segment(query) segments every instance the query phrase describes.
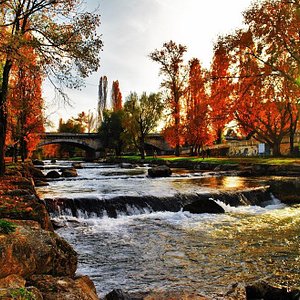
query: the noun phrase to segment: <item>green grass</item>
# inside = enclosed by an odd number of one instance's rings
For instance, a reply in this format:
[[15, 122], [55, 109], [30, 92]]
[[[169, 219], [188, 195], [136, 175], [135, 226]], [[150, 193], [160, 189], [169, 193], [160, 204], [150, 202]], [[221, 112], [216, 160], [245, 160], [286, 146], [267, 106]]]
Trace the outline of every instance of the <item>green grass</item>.
[[[182, 161], [203, 162], [219, 164], [258, 164], [281, 165], [285, 165], [300, 164], [300, 158], [296, 158], [278, 157], [280, 158], [272, 157], [238, 157], [227, 158], [229, 157], [224, 158], [212, 157], [207, 158], [197, 157], [182, 156], [178, 157], [172, 156], [159, 156], [156, 158], [151, 157], [153, 156], [149, 156], [145, 158], [145, 162], [153, 162], [159, 160], [169, 161], [171, 162]], [[122, 156], [122, 158], [135, 161], [139, 161], [141, 156]]]

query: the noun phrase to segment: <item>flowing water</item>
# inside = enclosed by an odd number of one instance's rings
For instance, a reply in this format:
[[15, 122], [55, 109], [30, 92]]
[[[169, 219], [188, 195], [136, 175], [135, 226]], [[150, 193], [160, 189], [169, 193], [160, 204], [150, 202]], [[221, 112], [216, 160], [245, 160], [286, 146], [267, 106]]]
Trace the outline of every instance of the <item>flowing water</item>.
[[[240, 189], [260, 187], [267, 184], [267, 179], [215, 176], [210, 173], [177, 172], [169, 178], [151, 179], [146, 176], [147, 167], [139, 167], [131, 169], [123, 169], [116, 165], [84, 164], [84, 169], [78, 169], [78, 178], [51, 180], [50, 186], [39, 189], [40, 198], [72, 200], [73, 205], [88, 201], [90, 208], [77, 208], [77, 214], [67, 207], [52, 213], [56, 220], [65, 223], [66, 227], [59, 229], [58, 233], [69, 241], [79, 253], [79, 264], [78, 273], [88, 274], [95, 283], [98, 293], [102, 296], [114, 289], [120, 288], [132, 292], [151, 291], [185, 291], [198, 292], [214, 299], [221, 298], [231, 285], [237, 282], [250, 283], [259, 280], [264, 280], [272, 284], [295, 288], [300, 288], [300, 270], [299, 266], [300, 254], [300, 206], [288, 207], [270, 195], [270, 201], [262, 206], [230, 206], [214, 198], [214, 200], [226, 210], [225, 214], [193, 214], [181, 210], [173, 211], [162, 211], [149, 205], [140, 207], [137, 202], [150, 197], [162, 198], [171, 196], [175, 199], [179, 194], [184, 195], [207, 193], [213, 194], [217, 191], [236, 191]], [[127, 195], [136, 199], [117, 213], [116, 218], [109, 217], [102, 206], [100, 215], [92, 206], [100, 201], [114, 202]], [[59, 162], [57, 167], [68, 166], [68, 162]]]

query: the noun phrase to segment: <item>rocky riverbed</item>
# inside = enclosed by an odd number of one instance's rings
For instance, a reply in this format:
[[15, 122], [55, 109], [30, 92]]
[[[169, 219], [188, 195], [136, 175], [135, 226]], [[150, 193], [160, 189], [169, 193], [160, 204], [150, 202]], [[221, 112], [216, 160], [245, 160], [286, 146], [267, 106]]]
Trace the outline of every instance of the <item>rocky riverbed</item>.
[[6, 300], [12, 299], [61, 300], [69, 299], [80, 300], [94, 300], [98, 299], [95, 288], [91, 280], [85, 275], [80, 276], [76, 275], [77, 265], [77, 254], [71, 246], [54, 232], [48, 213], [45, 207], [36, 194], [33, 181], [28, 169], [21, 168], [18, 170], [10, 171], [0, 182], [0, 299]]

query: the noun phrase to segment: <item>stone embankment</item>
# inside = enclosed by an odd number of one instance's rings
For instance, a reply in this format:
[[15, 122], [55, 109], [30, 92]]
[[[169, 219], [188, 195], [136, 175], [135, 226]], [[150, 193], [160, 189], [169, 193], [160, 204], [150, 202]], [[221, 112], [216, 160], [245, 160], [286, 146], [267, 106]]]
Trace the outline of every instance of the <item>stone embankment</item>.
[[77, 254], [71, 246], [54, 232], [49, 216], [44, 204], [36, 194], [32, 177], [36, 173], [40, 180], [41, 176], [33, 166], [27, 166], [18, 170], [9, 171], [5, 177], [0, 179], [0, 187], [0, 300], [16, 299], [57, 300], [94, 300], [99, 299], [92, 281], [86, 276], [77, 276]]

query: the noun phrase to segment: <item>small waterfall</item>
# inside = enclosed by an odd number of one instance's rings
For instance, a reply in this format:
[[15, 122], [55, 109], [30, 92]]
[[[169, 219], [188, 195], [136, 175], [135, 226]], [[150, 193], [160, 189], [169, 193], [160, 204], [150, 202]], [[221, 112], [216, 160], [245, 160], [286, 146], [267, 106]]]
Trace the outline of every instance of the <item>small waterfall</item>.
[[[204, 201], [213, 200], [217, 202], [220, 201], [226, 205], [229, 205], [234, 207], [251, 205], [263, 206], [266, 201], [272, 201], [272, 196], [268, 187], [260, 187], [234, 192], [218, 192], [210, 193], [188, 194], [177, 194], [169, 197], [145, 196], [120, 196], [108, 199], [100, 199], [96, 197], [74, 198], [53, 198], [55, 199], [46, 198], [45, 201], [47, 208], [52, 217], [63, 216], [71, 216], [79, 218], [101, 218], [105, 216], [112, 218], [116, 218], [120, 216], [144, 214], [161, 211], [177, 212], [185, 208], [185, 206], [195, 202]], [[203, 213], [211, 211], [204, 208]]]

